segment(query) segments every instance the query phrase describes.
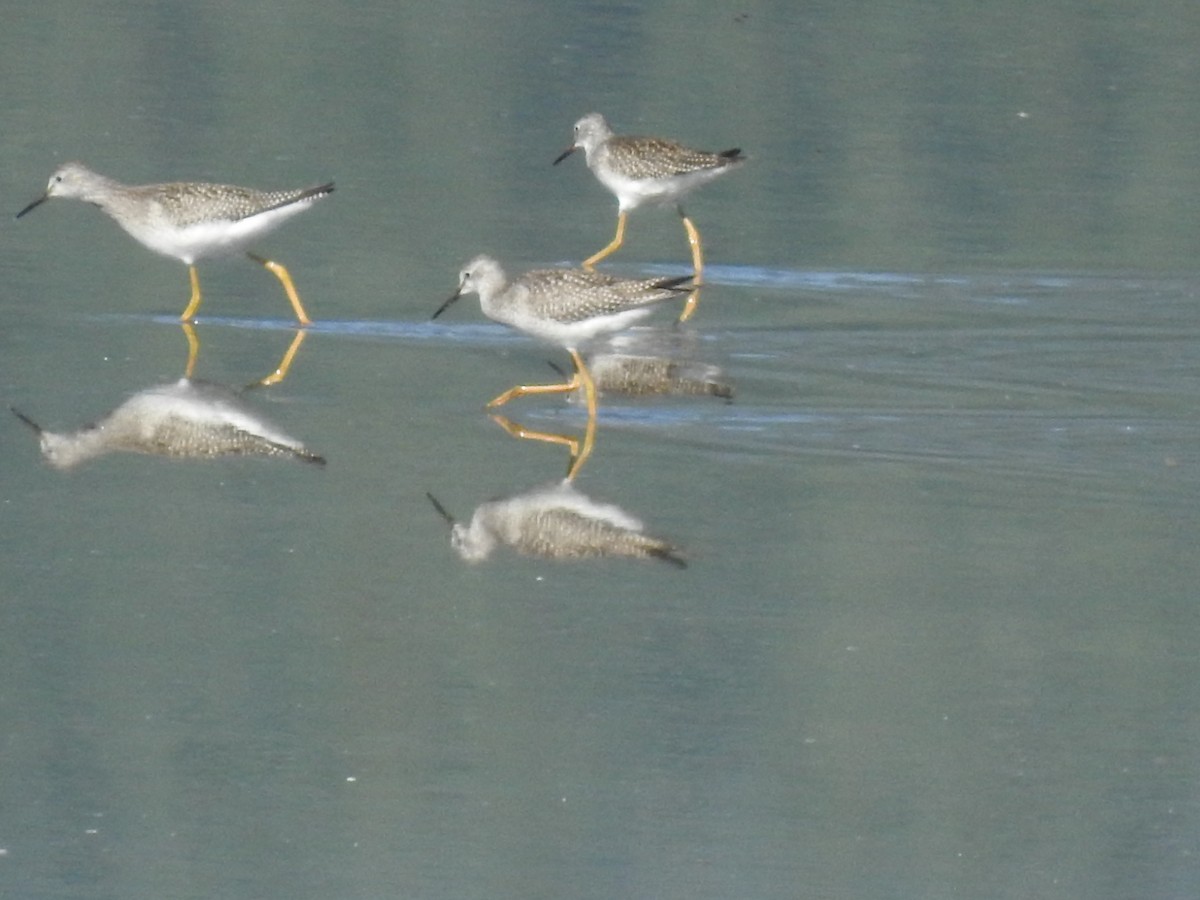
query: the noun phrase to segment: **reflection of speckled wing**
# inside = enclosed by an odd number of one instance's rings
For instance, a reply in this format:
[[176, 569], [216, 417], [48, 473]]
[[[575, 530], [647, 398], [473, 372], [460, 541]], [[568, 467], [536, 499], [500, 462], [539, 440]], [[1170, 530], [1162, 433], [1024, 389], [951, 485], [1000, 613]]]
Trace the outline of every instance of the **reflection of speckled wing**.
[[215, 457], [229, 455], [251, 455], [269, 457], [294, 457], [307, 462], [324, 463], [324, 459], [299, 445], [289, 446], [247, 431], [232, 424], [218, 424], [194, 421], [179, 417], [170, 417], [163, 420], [146, 439], [144, 445], [127, 449], [173, 457]]
[[607, 353], [600, 353], [588, 359], [588, 366], [597, 389], [603, 392], [635, 396], [658, 395], [708, 395], [728, 400], [734, 397], [734, 388], [718, 367], [698, 362], [662, 357]]
[[589, 518], [569, 509], [551, 508], [538, 511], [523, 518], [518, 526], [513, 545], [520, 552], [537, 557], [569, 559], [611, 557], [658, 558], [682, 566], [684, 563], [676, 548], [663, 540], [646, 535], [638, 531], [622, 528], [602, 519]]

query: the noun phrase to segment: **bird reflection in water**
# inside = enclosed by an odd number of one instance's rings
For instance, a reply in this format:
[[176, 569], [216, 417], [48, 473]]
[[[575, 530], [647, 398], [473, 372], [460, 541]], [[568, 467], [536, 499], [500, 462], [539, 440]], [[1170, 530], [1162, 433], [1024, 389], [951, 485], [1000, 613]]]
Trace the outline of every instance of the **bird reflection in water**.
[[12, 411], [37, 434], [44, 459], [55, 468], [66, 470], [98, 456], [119, 451], [180, 458], [210, 458], [233, 455], [292, 458], [323, 465], [325, 459], [307, 449], [300, 441], [279, 429], [250, 407], [242, 397], [246, 389], [283, 381], [307, 332], [299, 330], [276, 370], [265, 378], [241, 390], [192, 378], [200, 344], [192, 325], [182, 325], [190, 349], [184, 377], [173, 383], [153, 386], [135, 394], [102, 419], [73, 432], [49, 432], [19, 410]]
[[729, 401], [733, 399], [734, 389], [719, 367], [705, 363], [662, 356], [642, 355], [617, 352], [598, 352], [586, 359], [599, 394], [634, 396], [710, 396]]
[[[597, 395], [636, 397], [712, 397], [731, 402], [735, 394], [734, 386], [721, 367], [698, 359], [698, 345], [694, 334], [671, 329], [641, 328], [615, 335], [593, 348], [585, 361], [591, 374]], [[578, 391], [570, 399], [579, 400]], [[552, 367], [561, 372], [553, 362]]]
[[[597, 395], [635, 397], [712, 397], [732, 403], [735, 392], [734, 386], [721, 367], [696, 359], [695, 336], [672, 329], [645, 328], [635, 329], [612, 336], [598, 346], [585, 360]], [[583, 439], [574, 436], [531, 429], [494, 413], [491, 418], [512, 436], [549, 442], [568, 447], [571, 453], [567, 477], [572, 480], [592, 452], [597, 425], [596, 419], [589, 417]], [[587, 400], [584, 389], [580, 387], [569, 397], [573, 401]], [[567, 374], [551, 361], [549, 366], [565, 378]]]
[[487, 559], [498, 545], [506, 545], [521, 555], [546, 559], [573, 560], [608, 558], [631, 558], [659, 560], [681, 568], [686, 567], [686, 562], [679, 549], [664, 539], [647, 534], [641, 521], [614, 504], [596, 502], [579, 491], [569, 478], [504, 498], [483, 503], [474, 510], [469, 523], [458, 522], [431, 493], [426, 496], [450, 526], [452, 547], [465, 562], [474, 563]]

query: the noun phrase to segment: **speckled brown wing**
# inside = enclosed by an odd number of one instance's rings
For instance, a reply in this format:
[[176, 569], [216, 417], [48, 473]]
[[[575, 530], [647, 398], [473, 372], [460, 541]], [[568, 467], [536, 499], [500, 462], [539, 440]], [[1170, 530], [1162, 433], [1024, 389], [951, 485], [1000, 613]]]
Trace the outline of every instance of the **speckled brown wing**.
[[741, 160], [740, 150], [732, 150], [716, 153], [692, 149], [673, 141], [660, 138], [636, 136], [614, 136], [604, 143], [600, 152], [601, 160], [623, 176], [634, 179], [663, 178], [699, 171], [721, 168]]
[[156, 455], [185, 458], [208, 458], [235, 455], [270, 457], [291, 457], [322, 465], [326, 460], [300, 446], [293, 447], [276, 442], [265, 436], [252, 433], [231, 424], [196, 422], [183, 417], [169, 417], [158, 424], [151, 433], [144, 436], [144, 442], [124, 448]]
[[513, 542], [514, 549], [524, 554], [541, 558], [574, 559], [613, 557], [638, 558], [656, 558], [681, 566], [685, 565], [677, 549], [664, 540], [599, 519], [589, 518], [567, 508], [552, 508], [539, 511], [523, 519], [516, 530]]
[[235, 221], [330, 193], [333, 189], [332, 183], [307, 188], [281, 191], [263, 191], [232, 185], [178, 182], [143, 186], [136, 189], [160, 202], [176, 225], [183, 226], [216, 220]]
[[581, 269], [552, 269], [530, 271], [518, 279], [518, 284], [526, 293], [527, 302], [543, 317], [568, 324], [616, 313], [679, 296], [691, 289], [682, 285], [690, 280], [689, 276], [668, 278], [622, 279], [604, 273]]

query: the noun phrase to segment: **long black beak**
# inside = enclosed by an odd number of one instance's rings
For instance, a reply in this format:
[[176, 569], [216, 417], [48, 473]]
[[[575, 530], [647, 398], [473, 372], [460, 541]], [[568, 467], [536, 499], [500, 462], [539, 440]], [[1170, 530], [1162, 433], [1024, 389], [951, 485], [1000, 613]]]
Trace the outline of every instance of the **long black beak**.
[[462, 296], [461, 287], [445, 301], [434, 313], [431, 317], [431, 320], [438, 318], [445, 310], [457, 300]]
[[44, 194], [44, 195], [32, 202], [15, 215], [17, 220], [50, 198], [50, 194]]
[[10, 407], [11, 411], [23, 422], [31, 428], [34, 432], [40, 436], [43, 432], [42, 427], [20, 411], [14, 407]]
[[427, 492], [426, 496], [435, 509], [450, 526], [454, 526], [457, 522], [454, 518], [440, 503], [431, 493]]
[[578, 148], [575, 146], [571, 146], [565, 150], [553, 161], [552, 165], [556, 165], [573, 153]]

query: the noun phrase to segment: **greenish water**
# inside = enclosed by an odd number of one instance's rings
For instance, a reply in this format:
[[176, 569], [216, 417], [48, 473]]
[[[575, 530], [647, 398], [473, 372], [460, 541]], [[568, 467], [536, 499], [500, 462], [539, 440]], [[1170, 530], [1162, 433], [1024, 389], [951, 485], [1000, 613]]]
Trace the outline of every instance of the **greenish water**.
[[[12, 17], [0, 43], [9, 98], [4, 193], [15, 214], [70, 157], [130, 182], [189, 177], [276, 187], [338, 179], [337, 193], [262, 242], [289, 269], [315, 322], [282, 384], [246, 393], [246, 403], [329, 460], [325, 467], [268, 459], [178, 460], [114, 453], [61, 473], [41, 462], [33, 433], [13, 415], [0, 428], [0, 885], [13, 897], [1185, 897], [1197, 892], [1197, 559], [1200, 366], [1192, 154], [1200, 104], [1195, 55], [1200, 19], [1191, 7], [1004, 2], [983, 10], [951, 3], [711, 9], [684, 3], [444, 6], [51, 4]], [[688, 560], [543, 560], [501, 546], [476, 566], [459, 559], [429, 493], [462, 523], [484, 502], [522, 496], [563, 477], [566, 448], [510, 437], [481, 408], [511, 384], [549, 380], [567, 356], [485, 321], [472, 298], [431, 324], [467, 258], [490, 251], [514, 269], [582, 259], [611, 238], [616, 205], [576, 158], [552, 169], [577, 117], [595, 108], [622, 131], [660, 133], [713, 149], [740, 145], [752, 161], [688, 201], [710, 263], [697, 317], [676, 329], [667, 311], [622, 348], [733, 391], [602, 398], [595, 452], [574, 483], [583, 498], [635, 517]], [[97, 420], [137, 391], [178, 380], [187, 365], [185, 268], [139, 248], [94, 209], [58, 201], [3, 229], [2, 400], [56, 432]], [[237, 259], [205, 262], [196, 377], [239, 388], [273, 370], [293, 340], [289, 309], [273, 278]], [[688, 249], [672, 212], [636, 211], [611, 271], [685, 273]], [[505, 414], [530, 430], [579, 436], [581, 408], [552, 396], [514, 401]]]

